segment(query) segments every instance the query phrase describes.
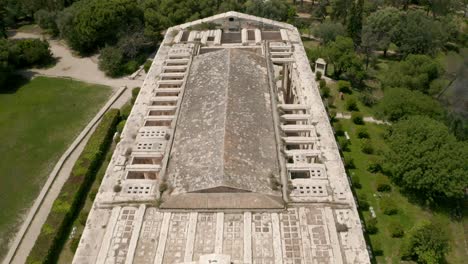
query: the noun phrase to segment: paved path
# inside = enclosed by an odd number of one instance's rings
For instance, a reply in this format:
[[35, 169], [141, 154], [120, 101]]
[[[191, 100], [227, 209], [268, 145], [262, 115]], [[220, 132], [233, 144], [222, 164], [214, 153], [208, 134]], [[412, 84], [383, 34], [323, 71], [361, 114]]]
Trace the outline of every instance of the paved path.
[[[375, 119], [372, 117], [363, 117], [364, 122], [379, 124], [391, 125], [392, 124], [386, 121]], [[338, 112], [336, 115], [336, 118], [339, 119], [351, 119], [351, 114], [349, 113], [342, 113]]]
[[[53, 67], [45, 69], [33, 69], [22, 72], [26, 76], [31, 77], [37, 74], [54, 77], [67, 77], [91, 83], [106, 85], [113, 87], [120, 87], [125, 86], [132, 88], [141, 85], [144, 79], [143, 75], [134, 80], [125, 77], [113, 79], [106, 76], [103, 72], [99, 70], [97, 63], [97, 57], [80, 57], [73, 55], [70, 49], [60, 41], [51, 39], [48, 39], [53, 56], [59, 61]], [[11, 39], [32, 38], [43, 38], [43, 36], [39, 34], [16, 32], [10, 32], [9, 34]]]

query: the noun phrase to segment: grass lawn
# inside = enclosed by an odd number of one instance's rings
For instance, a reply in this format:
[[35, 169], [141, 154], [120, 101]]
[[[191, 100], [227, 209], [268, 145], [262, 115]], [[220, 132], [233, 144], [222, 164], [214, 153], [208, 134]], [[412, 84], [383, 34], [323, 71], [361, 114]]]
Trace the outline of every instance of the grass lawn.
[[[374, 248], [381, 248], [383, 251], [383, 256], [377, 256], [377, 263], [400, 263], [399, 251], [404, 238], [392, 238], [390, 227], [392, 223], [401, 223], [405, 232], [423, 221], [434, 218], [444, 223], [451, 236], [451, 245], [452, 249], [450, 253], [447, 257], [448, 263], [463, 263], [468, 257], [465, 247], [465, 239], [464, 226], [468, 226], [468, 221], [458, 222], [450, 219], [447, 215], [440, 213], [434, 213], [408, 201], [406, 197], [400, 194], [398, 188], [389, 182], [388, 178], [380, 173], [371, 173], [367, 170], [368, 166], [372, 161], [380, 159], [382, 152], [386, 147], [383, 137], [386, 129], [386, 125], [367, 124], [360, 126], [353, 124], [351, 120], [340, 120], [343, 130], [348, 132], [350, 140], [349, 152], [343, 152], [346, 160], [353, 159], [356, 167], [356, 169], [349, 170], [350, 176], [354, 175], [359, 177], [362, 188], [355, 190], [358, 196], [365, 195], [368, 202], [374, 208], [378, 222], [378, 232], [374, 235], [370, 235], [370, 239]], [[362, 140], [357, 137], [357, 129], [365, 128], [368, 132], [374, 149], [374, 155], [364, 154], [361, 150], [361, 144]], [[384, 214], [380, 206], [380, 201], [384, 196], [389, 196], [396, 204], [398, 208], [398, 213], [390, 216]], [[392, 191], [388, 193], [380, 193], [376, 191], [378, 183], [389, 183], [392, 187]], [[362, 214], [366, 220], [370, 219], [371, 215], [369, 211], [363, 211]]]
[[8, 240], [18, 228], [20, 217], [24, 216], [42, 187], [48, 175], [62, 154], [75, 138], [102, 106], [111, 94], [111, 88], [66, 79], [56, 78], [37, 77], [19, 88], [16, 92], [8, 93], [0, 93], [0, 137], [3, 141], [0, 145], [0, 213], [0, 258], [6, 254]]

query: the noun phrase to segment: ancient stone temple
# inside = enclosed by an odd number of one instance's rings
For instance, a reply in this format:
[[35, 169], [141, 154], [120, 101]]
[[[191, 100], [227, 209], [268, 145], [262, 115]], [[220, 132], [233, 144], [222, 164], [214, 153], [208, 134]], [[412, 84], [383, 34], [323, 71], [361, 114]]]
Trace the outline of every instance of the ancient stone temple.
[[370, 263], [359, 216], [328, 117], [298, 31], [291, 25], [235, 12], [226, 13], [169, 28], [154, 60], [120, 138], [91, 211], [73, 263], [155, 263]]

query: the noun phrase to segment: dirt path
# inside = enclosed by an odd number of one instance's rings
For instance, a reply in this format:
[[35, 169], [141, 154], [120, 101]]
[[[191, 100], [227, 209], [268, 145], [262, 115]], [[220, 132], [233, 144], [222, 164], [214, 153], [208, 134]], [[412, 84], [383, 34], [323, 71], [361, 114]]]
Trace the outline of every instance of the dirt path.
[[[99, 70], [96, 57], [80, 57], [74, 56], [69, 48], [58, 40], [48, 39], [53, 56], [57, 59], [57, 63], [53, 67], [45, 69], [33, 69], [21, 72], [28, 77], [31, 77], [37, 74], [54, 77], [66, 77], [91, 83], [107, 85], [115, 88], [125, 86], [132, 88], [141, 85], [144, 79], [144, 75], [137, 78], [139, 79], [132, 80], [127, 77], [113, 79], [106, 76], [103, 72]], [[41, 34], [18, 32], [9, 32], [9, 37], [13, 39], [30, 38], [43, 38]]]

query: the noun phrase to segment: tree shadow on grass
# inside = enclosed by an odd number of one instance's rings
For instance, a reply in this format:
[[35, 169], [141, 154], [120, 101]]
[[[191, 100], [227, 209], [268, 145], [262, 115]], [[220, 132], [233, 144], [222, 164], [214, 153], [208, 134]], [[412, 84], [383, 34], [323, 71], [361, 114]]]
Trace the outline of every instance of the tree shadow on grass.
[[0, 94], [12, 94], [16, 93], [18, 89], [29, 82], [30, 80], [35, 74], [31, 73], [30, 75], [26, 74], [12, 74], [12, 75], [8, 77], [8, 81], [6, 82], [5, 86], [0, 89]]

